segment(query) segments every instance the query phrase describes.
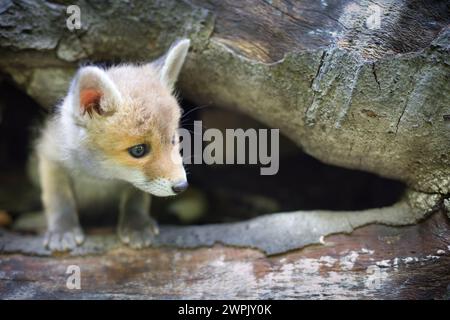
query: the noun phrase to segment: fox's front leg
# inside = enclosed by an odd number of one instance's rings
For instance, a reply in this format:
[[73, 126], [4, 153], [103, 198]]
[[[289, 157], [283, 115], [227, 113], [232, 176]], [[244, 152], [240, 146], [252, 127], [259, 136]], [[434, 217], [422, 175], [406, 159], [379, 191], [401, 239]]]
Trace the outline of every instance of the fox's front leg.
[[118, 233], [120, 240], [134, 248], [140, 248], [147, 247], [152, 243], [154, 238], [159, 232], [156, 222], [150, 217], [149, 212], [151, 196], [149, 194], [130, 186], [123, 194], [120, 203]]
[[75, 201], [70, 178], [66, 170], [57, 163], [42, 156], [39, 159], [39, 169], [42, 192], [42, 199], [47, 220], [47, 232], [44, 239], [44, 245], [49, 249], [53, 251], [61, 251], [70, 250], [81, 244], [84, 240], [84, 236], [79, 224]]

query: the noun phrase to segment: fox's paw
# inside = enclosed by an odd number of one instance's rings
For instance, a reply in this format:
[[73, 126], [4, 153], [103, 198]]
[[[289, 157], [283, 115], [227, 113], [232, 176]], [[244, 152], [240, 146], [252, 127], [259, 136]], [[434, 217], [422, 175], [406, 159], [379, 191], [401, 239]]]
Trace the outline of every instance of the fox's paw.
[[153, 242], [155, 238], [159, 233], [159, 229], [156, 222], [152, 219], [147, 220], [143, 225], [131, 227], [132, 226], [119, 226], [118, 233], [119, 237], [123, 243], [128, 245], [133, 248], [138, 249], [149, 247]]
[[75, 249], [77, 246], [82, 244], [84, 240], [84, 235], [80, 227], [76, 227], [69, 230], [62, 231], [58, 230], [56, 231], [48, 230], [44, 238], [44, 243], [45, 247], [53, 252], [58, 251], [69, 251]]

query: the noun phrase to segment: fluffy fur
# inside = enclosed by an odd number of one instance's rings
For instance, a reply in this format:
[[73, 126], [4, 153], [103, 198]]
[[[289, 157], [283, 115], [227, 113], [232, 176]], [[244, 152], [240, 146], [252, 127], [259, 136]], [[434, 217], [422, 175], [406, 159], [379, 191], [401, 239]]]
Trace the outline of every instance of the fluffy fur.
[[[82, 243], [84, 237], [78, 222], [77, 208], [84, 201], [95, 201], [96, 194], [112, 193], [121, 195], [119, 230], [120, 239], [134, 247], [148, 246], [157, 232], [156, 223], [148, 216], [149, 194], [164, 196], [174, 196], [173, 186], [187, 180], [179, 151], [177, 131], [181, 112], [173, 93], [173, 88], [186, 56], [189, 46], [189, 40], [182, 40], [172, 45], [167, 54], [157, 61], [144, 65], [122, 65], [106, 69], [90, 66], [81, 68], [75, 77], [67, 95], [55, 116], [48, 121], [37, 144], [37, 149], [42, 196], [48, 223], [48, 230], [45, 241], [47, 247], [55, 251], [72, 249]], [[127, 149], [138, 144], [150, 145], [150, 152], [142, 158], [133, 158]]]

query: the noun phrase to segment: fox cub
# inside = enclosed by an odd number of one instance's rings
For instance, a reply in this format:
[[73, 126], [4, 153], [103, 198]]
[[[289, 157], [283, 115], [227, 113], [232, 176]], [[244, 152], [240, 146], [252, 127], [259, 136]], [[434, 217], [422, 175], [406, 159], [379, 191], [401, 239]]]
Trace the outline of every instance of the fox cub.
[[45, 246], [52, 251], [70, 250], [83, 243], [84, 237], [78, 220], [77, 209], [85, 202], [94, 202], [101, 196], [119, 197], [119, 213], [118, 234], [121, 241], [135, 248], [149, 247], [159, 230], [154, 220], [149, 217], [150, 194], [163, 197], [175, 195], [185, 190], [188, 184], [179, 149], [179, 139], [177, 131], [181, 114], [181, 110], [173, 93], [173, 88], [188, 52], [190, 41], [185, 39], [173, 44], [165, 56], [149, 64], [116, 66], [106, 69], [93, 66], [82, 67], [75, 76], [67, 95], [54, 116], [49, 119], [36, 144], [43, 203], [47, 221], [47, 232], [44, 239]]

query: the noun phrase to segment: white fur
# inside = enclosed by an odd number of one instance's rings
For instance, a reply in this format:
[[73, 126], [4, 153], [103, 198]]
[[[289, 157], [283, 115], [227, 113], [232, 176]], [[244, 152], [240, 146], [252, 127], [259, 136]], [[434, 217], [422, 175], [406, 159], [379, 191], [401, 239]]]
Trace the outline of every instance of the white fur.
[[[84, 67], [80, 69], [71, 85], [69, 92], [56, 115], [49, 119], [36, 146], [42, 195], [48, 227], [44, 243], [51, 251], [62, 251], [73, 248], [83, 242], [84, 237], [78, 221], [77, 210], [84, 208], [98, 208], [111, 204], [111, 200], [120, 198], [120, 214], [118, 232], [122, 241], [137, 248], [149, 245], [158, 229], [145, 214], [150, 207], [149, 196], [131, 187], [131, 185], [145, 192], [158, 196], [175, 196], [172, 186], [179, 182], [172, 179], [187, 179], [179, 153], [170, 155], [170, 160], [181, 160], [174, 166], [166, 167], [163, 174], [169, 177], [158, 177], [150, 179], [155, 172], [146, 172], [147, 168], [143, 163], [127, 166], [121, 162], [124, 157], [110, 157], [105, 150], [112, 142], [106, 142], [104, 146], [96, 147], [108, 133], [108, 129], [114, 130], [125, 121], [131, 134], [142, 122], [135, 117], [148, 110], [140, 110], [134, 115], [129, 100], [131, 96], [145, 97], [152, 101], [162, 97], [172, 103], [170, 107], [177, 108], [176, 100], [169, 96], [186, 56], [190, 40], [183, 40], [172, 46], [163, 62], [162, 67], [152, 64], [141, 67], [126, 66], [121, 69], [103, 70], [96, 67]], [[179, 114], [172, 109], [170, 115], [172, 121], [170, 131], [179, 119]], [[93, 101], [85, 101], [86, 105], [81, 105], [80, 97], [92, 98]], [[156, 86], [144, 79], [150, 73]], [[158, 113], [157, 106], [148, 104], [143, 106], [153, 106]], [[118, 116], [113, 122], [109, 116]], [[115, 152], [128, 152], [126, 148]], [[130, 231], [134, 236], [138, 232], [138, 237], [130, 237]], [[128, 77], [139, 82], [129, 81]], [[138, 87], [142, 80], [143, 87]], [[114, 74], [118, 70], [123, 73]], [[153, 162], [145, 162], [155, 166]], [[99, 103], [94, 106], [90, 103]]]
[[[68, 170], [75, 181], [74, 185], [82, 194], [84, 190], [91, 190], [92, 179], [86, 177], [103, 180], [99, 182], [104, 190], [117, 190], [119, 183], [114, 180], [127, 181], [139, 189], [157, 196], [170, 196], [175, 195], [172, 189], [173, 181], [162, 177], [149, 181], [143, 173], [136, 169], [131, 169], [113, 162], [98, 151], [90, 149], [86, 139], [88, 134], [86, 126], [89, 118], [86, 114], [82, 114], [80, 106], [80, 91], [84, 88], [98, 88], [103, 94], [101, 105], [103, 111], [108, 112], [120, 107], [123, 100], [119, 91], [106, 72], [96, 66], [88, 66], [81, 69], [74, 78], [67, 96], [60, 107], [61, 112], [49, 120], [37, 145], [38, 154], [52, 161], [59, 163]], [[172, 46], [164, 58], [160, 73], [160, 78], [169, 88], [173, 88], [187, 54], [190, 43], [190, 40], [181, 40]], [[182, 168], [182, 161], [178, 150], [174, 150], [175, 154], [170, 158], [179, 160], [179, 164]], [[187, 178], [183, 167], [183, 179]]]
[[[159, 178], [152, 180], [147, 179], [141, 171], [123, 166], [115, 163], [100, 153], [90, 150], [87, 145], [85, 137], [86, 133], [86, 129], [75, 125], [70, 121], [62, 116], [49, 122], [39, 143], [38, 147], [41, 154], [52, 160], [63, 164], [69, 171], [73, 179], [76, 188], [75, 192], [84, 194], [95, 193], [100, 189], [119, 192], [121, 184], [116, 180], [128, 182], [145, 192], [162, 197], [171, 196], [175, 195], [172, 189], [173, 182], [168, 179], [163, 178]], [[91, 197], [85, 197], [81, 196], [79, 201], [90, 201]], [[93, 189], [92, 185], [94, 180], [99, 181]], [[187, 179], [183, 168], [183, 179]]]
[[190, 45], [190, 39], [185, 39], [175, 43], [170, 49], [166, 57], [165, 57], [163, 65], [161, 69], [161, 81], [166, 84], [169, 88], [173, 88], [176, 81], [183, 65]]
[[104, 95], [101, 104], [103, 111], [112, 111], [123, 103], [123, 100], [120, 93], [113, 82], [103, 70], [94, 66], [88, 66], [80, 69], [72, 83], [67, 101], [67, 103], [63, 104], [62, 112], [63, 116], [72, 115], [77, 120], [83, 122], [87, 119], [83, 116], [80, 107], [80, 90], [94, 87], [99, 89]]

